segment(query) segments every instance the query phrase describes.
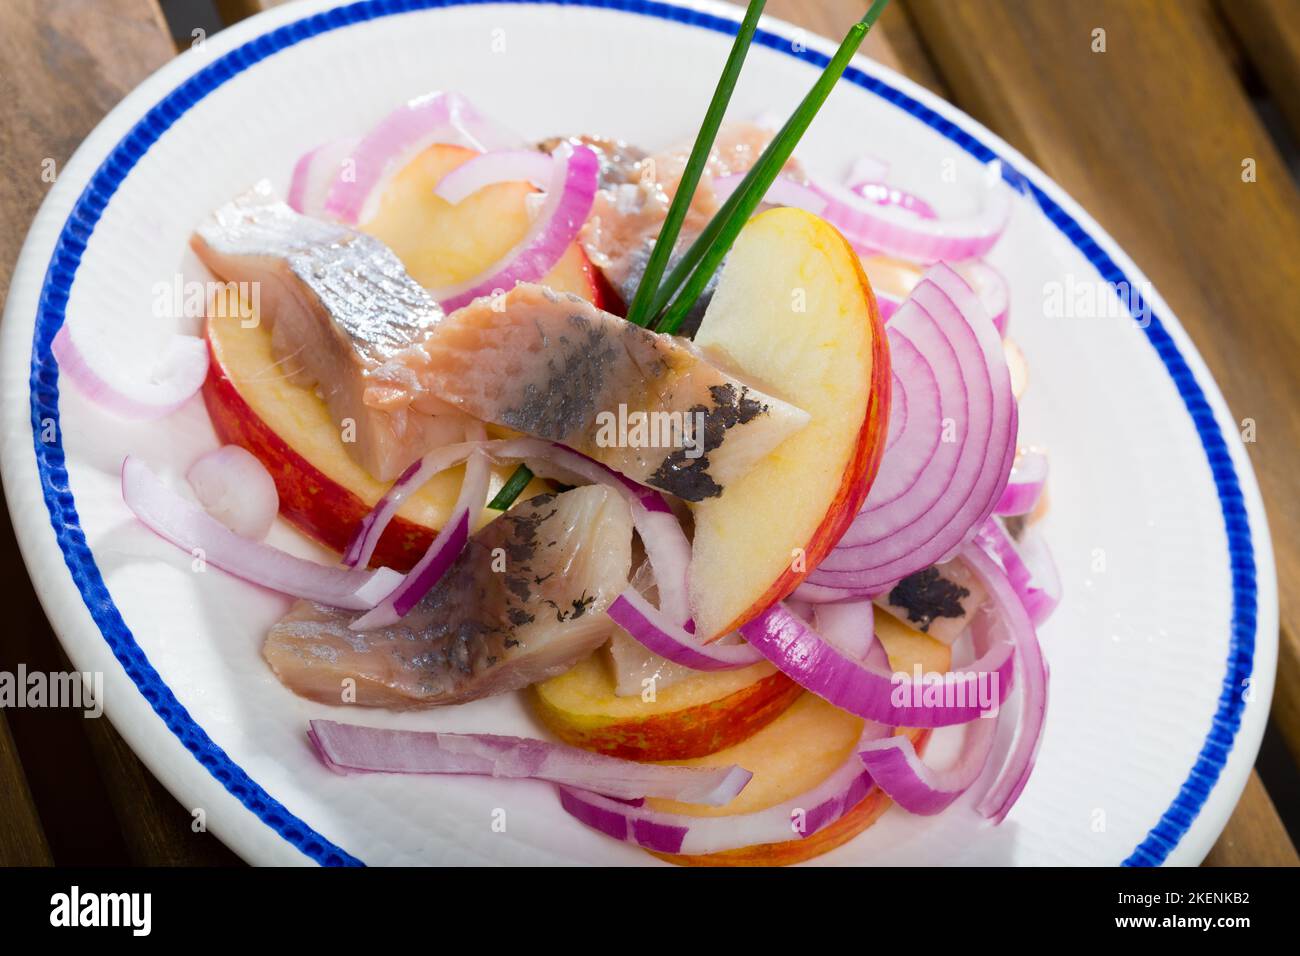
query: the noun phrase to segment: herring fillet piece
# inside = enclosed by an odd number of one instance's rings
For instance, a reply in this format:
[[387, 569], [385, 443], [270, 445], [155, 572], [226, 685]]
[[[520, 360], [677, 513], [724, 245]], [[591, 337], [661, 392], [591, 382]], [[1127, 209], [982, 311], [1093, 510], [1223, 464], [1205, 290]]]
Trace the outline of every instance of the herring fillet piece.
[[365, 631], [349, 630], [360, 614], [301, 600], [267, 634], [262, 653], [281, 682], [297, 694], [323, 703], [342, 704], [346, 679], [355, 681], [356, 705], [397, 709], [416, 709], [463, 702], [512, 691], [559, 674], [602, 644], [614, 627], [604, 611], [626, 587], [630, 570], [632, 525], [629, 505], [607, 487], [592, 485], [524, 501], [477, 533], [444, 578], [397, 624]]
[[396, 255], [378, 240], [343, 225], [301, 215], [275, 197], [268, 182], [264, 181], [212, 213], [196, 230], [190, 243], [201, 260], [224, 282], [256, 282], [262, 311], [257, 319], [270, 324], [273, 350], [283, 372], [299, 385], [320, 391], [341, 431], [355, 422], [355, 441], [344, 441], [349, 452], [376, 480], [393, 480], [413, 461], [432, 448], [461, 438], [464, 425], [458, 415], [420, 413], [430, 410], [409, 362], [420, 354], [414, 349], [444, 316], [440, 306], [409, 275]]
[[447, 316], [431, 333], [423, 348], [428, 354], [420, 379], [428, 392], [472, 417], [570, 447], [631, 478], [692, 502], [715, 497], [808, 421], [807, 413], [720, 370], [684, 339], [651, 332], [599, 309], [584, 299], [523, 282], [505, 295], [481, 298]]
[[[623, 300], [630, 304], [643, 275], [653, 246], [661, 230], [693, 146], [693, 142], [679, 143], [649, 157], [623, 144], [583, 138], [602, 156], [602, 187], [579, 238], [589, 258]], [[773, 132], [752, 123], [731, 121], [721, 125], [683, 224], [668, 268], [669, 272], [722, 205], [712, 187], [713, 178], [749, 171], [773, 136]], [[716, 285], [715, 274], [687, 316], [679, 333], [689, 336], [698, 328]], [[802, 176], [792, 159], [785, 171]]]

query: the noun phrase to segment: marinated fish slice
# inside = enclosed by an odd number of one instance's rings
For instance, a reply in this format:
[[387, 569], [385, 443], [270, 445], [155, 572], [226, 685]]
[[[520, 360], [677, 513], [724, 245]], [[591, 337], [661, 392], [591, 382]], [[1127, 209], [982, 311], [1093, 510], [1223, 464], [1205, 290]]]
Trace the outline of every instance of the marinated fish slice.
[[715, 497], [809, 420], [806, 413], [717, 369], [684, 339], [649, 332], [574, 296], [560, 295], [540, 285], [520, 284], [503, 296], [480, 299], [446, 317], [431, 333], [425, 347], [429, 357], [420, 378], [428, 392], [475, 418], [562, 444], [585, 454], [627, 476], [692, 502]]
[[614, 628], [604, 611], [626, 587], [630, 570], [632, 523], [628, 504], [605, 486], [585, 486], [557, 495], [543, 495], [522, 503], [475, 535], [446, 576], [397, 625], [357, 632], [348, 627], [360, 614], [301, 600], [268, 634], [262, 653], [281, 681], [297, 694], [325, 703], [343, 703], [345, 690], [355, 687], [355, 704], [408, 710], [459, 703], [514, 690], [559, 674], [602, 644]]
[[261, 309], [259, 319], [270, 322], [274, 355], [297, 384], [320, 391], [353, 457], [378, 480], [391, 480], [430, 448], [461, 438], [464, 425], [460, 416], [419, 414], [430, 409], [408, 360], [420, 354], [412, 350], [444, 316], [439, 306], [406, 272], [398, 258], [379, 241], [342, 225], [302, 216], [274, 196], [267, 182], [263, 182], [218, 210], [197, 229], [191, 244], [204, 263], [222, 280], [256, 283]]
[[[581, 236], [586, 253], [626, 304], [630, 302], [643, 275], [654, 241], [660, 232], [692, 148], [693, 143], [683, 143], [635, 162], [630, 158], [636, 154], [626, 148], [609, 153], [619, 159], [610, 166], [618, 172], [602, 178], [602, 186]], [[670, 262], [670, 270], [722, 204], [712, 189], [712, 178], [749, 171], [772, 137], [771, 131], [750, 123], [725, 123], [719, 130], [703, 176], [695, 192]], [[708, 285], [682, 326], [682, 333], [689, 336], [700, 323], [717, 278]], [[792, 160], [789, 169], [798, 171]]]

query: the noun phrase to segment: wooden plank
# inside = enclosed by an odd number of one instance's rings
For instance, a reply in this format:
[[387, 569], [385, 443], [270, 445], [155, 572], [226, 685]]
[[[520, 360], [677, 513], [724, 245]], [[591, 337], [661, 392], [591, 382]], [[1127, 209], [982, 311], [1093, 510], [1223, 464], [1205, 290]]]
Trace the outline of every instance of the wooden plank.
[[53, 858], [46, 840], [7, 721], [0, 711], [0, 781], [4, 781], [0, 788], [0, 866], [52, 866]]
[[1217, 8], [1239, 40], [1244, 58], [1255, 68], [1295, 134], [1300, 139], [1300, 5], [1294, 0], [1217, 0]]
[[[151, 71], [175, 55], [167, 27], [155, 0], [109, 0], [83, 5], [53, 4], [37, 0], [8, 0], [0, 10], [0, 95], [9, 106], [0, 116], [0, 154], [5, 157], [7, 175], [0, 178], [0, 281], [6, 292], [13, 265], [29, 222], [50, 184], [42, 175], [52, 163], [56, 172], [101, 117]], [[232, 856], [208, 834], [197, 838], [188, 830], [188, 814], [171, 800], [104, 720], [85, 720], [77, 712], [14, 710], [0, 736], [0, 828], [0, 858], [6, 862], [13, 831], [25, 826], [23, 861], [102, 864], [228, 861]], [[9, 582], [10, 622], [0, 654], [0, 666], [11, 671], [21, 662], [31, 670], [61, 671], [70, 669], [30, 588], [5, 511], [0, 511], [0, 577]], [[42, 810], [45, 834], [31, 811], [32, 802]]]
[[218, 14], [224, 23], [228, 25], [267, 9], [284, 4], [285, 0], [215, 0], [215, 4]]
[[1300, 857], [1286, 834], [1276, 809], [1257, 773], [1252, 772], [1237, 808], [1214, 847], [1204, 861], [1204, 866], [1300, 866]]
[[158, 866], [239, 866], [242, 861], [206, 830], [206, 816], [192, 816], [194, 808], [183, 807], [143, 765], [107, 720], [95, 720], [88, 729], [93, 751], [132, 864]]
[[[995, 129], [1053, 176], [1109, 230], [1152, 279], [1192, 334], [1239, 420], [1252, 419], [1257, 440], [1248, 447], [1269, 511], [1282, 597], [1281, 659], [1273, 714], [1293, 753], [1300, 759], [1300, 507], [1293, 490], [1300, 461], [1300, 403], [1295, 402], [1295, 383], [1300, 370], [1300, 328], [1292, 298], [1300, 279], [1300, 198], [1281, 158], [1239, 86], [1204, 3], [1062, 0], [1048, 5], [1024, 0], [996, 4], [911, 0], [907, 7], [957, 104]], [[1106, 52], [1093, 52], [1093, 30], [1105, 29]], [[1243, 182], [1243, 162], [1253, 159], [1256, 181]], [[1276, 842], [1290, 844], [1280, 826], [1272, 827]]]

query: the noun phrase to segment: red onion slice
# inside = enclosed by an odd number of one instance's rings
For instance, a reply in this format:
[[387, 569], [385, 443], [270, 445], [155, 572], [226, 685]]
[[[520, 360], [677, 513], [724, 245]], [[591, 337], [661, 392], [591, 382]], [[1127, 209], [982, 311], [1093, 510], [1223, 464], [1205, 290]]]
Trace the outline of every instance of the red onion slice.
[[878, 205], [885, 206], [895, 206], [922, 219], [932, 220], [937, 218], [937, 214], [929, 203], [915, 194], [890, 186], [881, 180], [856, 180], [849, 183], [848, 188], [852, 193]]
[[123, 500], [136, 517], [152, 531], [192, 555], [245, 581], [289, 595], [345, 609], [368, 610], [401, 576], [386, 567], [375, 572], [325, 567], [302, 559], [259, 542], [240, 537], [198, 507], [167, 488], [145, 464], [130, 456], [123, 461], [121, 479]]
[[502, 150], [484, 153], [470, 159], [447, 174], [439, 181], [434, 190], [435, 195], [454, 205], [487, 186], [504, 182], [528, 182], [540, 188], [548, 186], [554, 177], [556, 160], [552, 155], [534, 150]]
[[[901, 358], [920, 354], [931, 371], [928, 377], [915, 375], [906, 381], [910, 407], [913, 394], [932, 403], [938, 401], [940, 415], [924, 422], [937, 430], [930, 435], [913, 428], [906, 446], [901, 441], [882, 461], [877, 480], [859, 514], [832, 553], [812, 577], [814, 583], [834, 584], [827, 572], [843, 571], [858, 572], [913, 554], [950, 523], [968, 499], [986, 463], [992, 422], [992, 396], [974, 335], [962, 321], [954, 324], [946, 313], [947, 328], [915, 301], [909, 298], [887, 331], [892, 351], [896, 341]], [[870, 577], [882, 585], [905, 575], [877, 574]], [[939, 554], [940, 542], [932, 550]]]
[[206, 511], [237, 535], [255, 540], [264, 539], [279, 512], [279, 496], [273, 478], [259, 459], [240, 446], [227, 445], [201, 456], [189, 469], [186, 478]]
[[380, 499], [370, 513], [363, 518], [344, 553], [342, 564], [350, 567], [367, 567], [382, 535], [404, 502], [436, 475], [465, 461], [475, 449], [486, 447], [484, 443], [471, 441], [445, 446], [430, 453], [407, 468]]
[[632, 637], [652, 652], [673, 662], [700, 671], [711, 671], [735, 669], [748, 666], [763, 660], [763, 655], [748, 645], [701, 644], [694, 634], [669, 622], [664, 613], [655, 608], [634, 588], [630, 587], [611, 604], [607, 611], [608, 616]]
[[478, 297], [512, 289], [517, 283], [538, 281], [549, 273], [577, 237], [591, 210], [599, 184], [600, 163], [596, 153], [588, 146], [565, 143], [553, 153], [554, 169], [540, 211], [522, 240], [482, 274], [455, 286], [429, 291], [448, 313], [463, 306]]
[[[840, 589], [856, 595], [881, 593], [893, 582], [952, 556], [991, 512], [1004, 488], [1013, 456], [1018, 415], [1001, 341], [971, 288], [946, 265], [932, 267], [891, 322], [888, 335], [909, 341], [931, 367], [943, 418], [951, 427], [949, 436], [941, 436], [933, 456], [922, 462], [923, 444], [904, 446], [901, 438], [883, 459], [880, 472], [864, 507], [837, 547], [809, 577], [810, 584]], [[908, 479], [920, 462], [920, 475], [898, 494], [903, 482], [892, 475], [903, 468]], [[913, 404], [908, 382], [908, 417]]]
[[1048, 458], [1042, 451], [1030, 448], [1025, 450], [1017, 456], [1010, 473], [1007, 484], [994, 509], [994, 514], [1001, 516], [1018, 516], [1027, 514], [1035, 508], [1043, 492], [1048, 474]]
[[941, 812], [976, 783], [985, 770], [992, 752], [998, 721], [990, 716], [967, 723], [961, 751], [955, 763], [941, 771], [928, 767], [916, 752], [911, 740], [906, 737], [896, 736], [869, 743], [858, 755], [875, 782], [892, 800], [905, 810], [918, 815], [933, 815]]
[[363, 138], [352, 152], [351, 176], [337, 175], [329, 187], [324, 204], [324, 212], [352, 225], [373, 217], [378, 198], [386, 181], [431, 144], [442, 142], [467, 146], [480, 152], [517, 143], [517, 138], [490, 124], [462, 95], [452, 92], [434, 92], [414, 99], [388, 115]]
[[207, 344], [199, 337], [176, 335], [170, 340], [155, 364], [150, 380], [126, 383], [113, 380], [118, 377], [110, 370], [96, 367], [96, 362], [90, 357], [104, 354], [86, 330], [66, 322], [54, 336], [51, 349], [61, 371], [87, 398], [105, 410], [125, 418], [143, 420], [159, 419], [175, 411], [196, 394], [206, 378], [209, 356]]
[[[944, 432], [944, 418], [941, 407], [943, 393], [936, 378], [936, 371], [902, 331], [890, 330], [887, 334], [889, 338], [892, 370], [894, 376], [888, 435], [885, 454], [891, 465], [879, 473], [863, 509], [882, 507], [912, 489], [928, 465], [934, 458]], [[954, 362], [947, 374], [961, 375]], [[960, 453], [960, 447], [953, 450], [954, 455]]]
[[[822, 638], [853, 660], [867, 661], [880, 644], [875, 635], [874, 624], [874, 606], [870, 600], [852, 600], [839, 603], [820, 603], [811, 609], [816, 630]], [[887, 657], [882, 666], [888, 666]]]
[[1059, 603], [1062, 593], [1060, 579], [1050, 552], [1042, 538], [1034, 528], [1025, 528], [1019, 542], [1013, 541], [1002, 525], [995, 520], [987, 520], [975, 539], [1002, 567], [1011, 586], [1035, 627], [1042, 624], [1051, 614]]
[[1012, 208], [1012, 191], [999, 177], [992, 183], [984, 196], [981, 210], [972, 216], [952, 219], [926, 219], [899, 205], [883, 205], [859, 195], [848, 187], [828, 182], [811, 182], [812, 189], [826, 201], [824, 218], [841, 230], [855, 246], [922, 263], [969, 260], [983, 256], [994, 246], [1005, 230]]
[[[1009, 692], [1013, 670], [1013, 645], [1007, 640], [991, 641], [974, 663], [942, 674], [924, 675], [918, 684], [913, 675], [892, 674], [850, 657], [832, 645], [782, 604], [776, 604], [740, 629], [750, 644], [802, 687], [850, 713], [891, 726], [929, 728], [962, 724], [977, 718], [988, 709], [980, 705], [980, 690], [996, 694], [998, 707]], [[926, 704], [926, 686], [935, 702]]]
[[462, 552], [468, 540], [472, 523], [486, 505], [491, 472], [488, 456], [476, 449], [468, 458], [460, 493], [447, 522], [435, 537], [425, 554], [380, 603], [349, 625], [352, 630], [365, 630], [394, 624], [404, 616], [438, 583]]
[[288, 205], [301, 214], [319, 218], [325, 215], [326, 200], [336, 179], [351, 176], [351, 166], [345, 167], [357, 145], [357, 139], [348, 138], [324, 143], [301, 156], [295, 165], [287, 198]]
[[1048, 669], [1040, 648], [1034, 626], [1003, 571], [979, 543], [971, 543], [962, 552], [962, 558], [981, 581], [989, 596], [990, 606], [972, 622], [972, 633], [977, 639], [994, 640], [1010, 639], [1015, 644], [1016, 678], [1021, 688], [1020, 709], [1016, 734], [1010, 754], [987, 793], [976, 807], [980, 813], [998, 823], [1004, 819], [1023, 790], [1031, 774], [1042, 735], [1048, 699]]
[[718, 768], [698, 768], [642, 763], [586, 751], [572, 746], [528, 738], [489, 734], [460, 734], [382, 729], [313, 719], [309, 736], [326, 766], [338, 772], [469, 775], [541, 780], [585, 789], [624, 801], [655, 797], [720, 807], [734, 799], [752, 779], [752, 773], [734, 764]]
[[[713, 817], [699, 817], [663, 812], [564, 786], [558, 787], [562, 808], [585, 825], [615, 839], [659, 853], [701, 855], [759, 845], [787, 842], [806, 838], [830, 825], [857, 806], [871, 792], [872, 779], [855, 754], [816, 787], [780, 804], [752, 813]], [[888, 728], [867, 720], [855, 750], [888, 733]]]

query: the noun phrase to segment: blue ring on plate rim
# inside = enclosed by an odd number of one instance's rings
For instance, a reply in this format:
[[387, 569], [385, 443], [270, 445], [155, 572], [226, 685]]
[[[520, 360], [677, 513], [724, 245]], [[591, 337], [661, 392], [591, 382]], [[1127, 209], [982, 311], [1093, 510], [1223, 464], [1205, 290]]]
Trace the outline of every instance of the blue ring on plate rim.
[[[42, 488], [57, 539], [72, 577], [114, 654], [162, 720], [204, 767], [253, 813], [310, 858], [324, 865], [361, 865], [361, 861], [323, 837], [268, 794], [222, 751], [186, 711], [141, 650], [109, 595], [82, 531], [69, 484], [58, 424], [58, 368], [51, 354], [51, 339], [64, 322], [69, 293], [90, 236], [112, 196], [147, 150], [192, 106], [233, 77], [257, 63], [308, 38], [361, 22], [410, 11], [469, 5], [486, 0], [363, 0], [287, 24], [245, 43], [201, 69], [152, 107], [108, 155], [80, 196], [59, 237], [43, 283], [33, 340], [31, 406], [34, 445]], [[1249, 523], [1230, 452], [1200, 385], [1157, 316], [1152, 313], [1144, 331], [1169, 372], [1191, 416], [1205, 451], [1223, 512], [1232, 574], [1233, 610], [1227, 668], [1210, 732], [1179, 793], [1123, 865], [1160, 865], [1178, 843], [1204, 805], [1228, 758], [1244, 709], [1243, 689], [1252, 673], [1257, 613], [1256, 571]], [[1033, 197], [1046, 216], [1109, 282], [1137, 289], [1076, 220], [1006, 161], [964, 130], [899, 90], [851, 66], [843, 78], [879, 96], [935, 130], [983, 163], [1001, 159], [1005, 181]], [[734, 36], [739, 24], [732, 19], [649, 0], [509, 0], [513, 2], [605, 8], [664, 19]], [[756, 42], [822, 69], [830, 59], [816, 50], [795, 48], [788, 38], [759, 29]], [[1139, 294], [1129, 305], [1135, 321], [1147, 308]], [[45, 444], [39, 437], [52, 420], [57, 440]]]

